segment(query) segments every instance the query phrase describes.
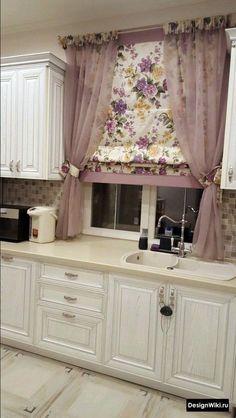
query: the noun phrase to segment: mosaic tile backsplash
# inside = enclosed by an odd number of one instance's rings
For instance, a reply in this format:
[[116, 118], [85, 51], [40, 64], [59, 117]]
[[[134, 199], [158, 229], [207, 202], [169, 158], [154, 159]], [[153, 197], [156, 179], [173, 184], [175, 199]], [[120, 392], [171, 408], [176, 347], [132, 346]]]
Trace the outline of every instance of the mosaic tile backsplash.
[[3, 179], [3, 202], [7, 204], [19, 204], [27, 206], [53, 206], [57, 208], [59, 207], [59, 203], [62, 191], [62, 181], [33, 180], [11, 179]]
[[[62, 182], [58, 181], [34, 180], [2, 179], [2, 198], [4, 203], [9, 204], [17, 204], [33, 206], [41, 205], [58, 207], [62, 190]], [[232, 258], [236, 259], [236, 191], [223, 190], [222, 209], [222, 225], [224, 237], [225, 254], [225, 258]], [[1, 190], [1, 183], [0, 188]]]

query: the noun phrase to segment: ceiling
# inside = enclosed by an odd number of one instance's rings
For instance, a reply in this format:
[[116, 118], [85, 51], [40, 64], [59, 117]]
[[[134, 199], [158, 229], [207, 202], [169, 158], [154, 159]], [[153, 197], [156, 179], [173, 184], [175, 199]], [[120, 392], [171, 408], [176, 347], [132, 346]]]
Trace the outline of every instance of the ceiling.
[[85, 22], [119, 17], [136, 14], [140, 14], [150, 12], [156, 13], [181, 6], [185, 6], [190, 8], [194, 5], [201, 4], [207, 4], [209, 0], [2, 0], [1, 7], [2, 32], [7, 33], [47, 28], [49, 25], [53, 26], [66, 25]]

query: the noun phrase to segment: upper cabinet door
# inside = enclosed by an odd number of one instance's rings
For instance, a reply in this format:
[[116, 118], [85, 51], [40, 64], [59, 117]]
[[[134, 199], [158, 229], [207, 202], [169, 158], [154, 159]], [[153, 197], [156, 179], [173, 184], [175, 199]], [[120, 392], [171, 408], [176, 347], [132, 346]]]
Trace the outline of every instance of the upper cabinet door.
[[46, 137], [46, 119], [45, 115], [47, 110], [46, 91], [46, 67], [37, 67], [35, 68], [23, 69], [18, 72], [19, 82], [18, 118], [18, 141], [19, 147], [17, 155], [16, 168], [19, 177], [30, 178], [44, 178], [44, 166], [47, 156], [45, 151]]
[[234, 39], [232, 42], [231, 53], [230, 72], [228, 90], [227, 108], [226, 123], [225, 131], [224, 150], [223, 156], [222, 175], [221, 188], [226, 189], [236, 189], [236, 29], [234, 29]]
[[60, 73], [50, 69], [49, 84], [49, 117], [48, 124], [49, 122], [48, 131], [49, 154], [48, 165], [48, 178], [51, 180], [61, 180], [62, 178], [59, 173], [60, 173], [61, 166], [64, 160], [63, 143], [63, 105], [64, 83], [64, 75]]
[[48, 53], [2, 58], [1, 79], [1, 135], [2, 139], [1, 152], [1, 173], [3, 177], [39, 179], [61, 179], [59, 173], [63, 158], [63, 92], [65, 63], [52, 54]]
[[1, 175], [5, 177], [14, 177], [16, 168], [15, 163], [16, 157], [16, 153], [15, 138], [17, 130], [16, 121], [16, 99], [17, 93], [16, 88], [16, 80], [17, 78], [16, 71], [6, 71], [1, 73]]

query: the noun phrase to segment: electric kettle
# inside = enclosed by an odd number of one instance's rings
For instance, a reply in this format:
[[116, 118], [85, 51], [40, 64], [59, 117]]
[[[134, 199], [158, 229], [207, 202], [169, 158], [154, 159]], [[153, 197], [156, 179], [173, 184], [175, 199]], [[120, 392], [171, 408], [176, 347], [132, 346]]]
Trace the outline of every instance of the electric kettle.
[[30, 223], [29, 240], [34, 242], [41, 243], [46, 243], [51, 242], [55, 240], [55, 230], [57, 217], [56, 214], [56, 210], [54, 207], [39, 206], [28, 209], [27, 213], [30, 218]]

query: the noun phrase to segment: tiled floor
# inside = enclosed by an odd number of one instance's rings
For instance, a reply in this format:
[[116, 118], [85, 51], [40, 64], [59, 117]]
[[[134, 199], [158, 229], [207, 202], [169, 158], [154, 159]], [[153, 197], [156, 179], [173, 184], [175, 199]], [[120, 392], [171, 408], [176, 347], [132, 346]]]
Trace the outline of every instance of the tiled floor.
[[[167, 395], [157, 391], [139, 386], [62, 363], [7, 347], [3, 347], [1, 351], [2, 371], [2, 418], [21, 418], [25, 417], [42, 418], [203, 418], [203, 413], [185, 413], [185, 401], [179, 398]], [[230, 418], [228, 413], [207, 413], [207, 418]]]

